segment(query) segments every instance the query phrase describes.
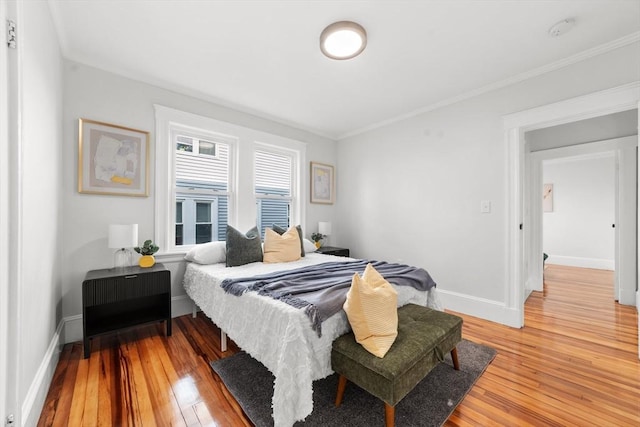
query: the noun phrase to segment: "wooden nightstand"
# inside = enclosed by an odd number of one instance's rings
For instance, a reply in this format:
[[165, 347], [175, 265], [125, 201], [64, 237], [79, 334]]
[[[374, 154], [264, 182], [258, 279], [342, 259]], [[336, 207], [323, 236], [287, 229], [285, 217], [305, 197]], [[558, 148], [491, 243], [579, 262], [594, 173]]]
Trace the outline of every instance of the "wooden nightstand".
[[84, 358], [90, 357], [90, 339], [98, 335], [141, 324], [158, 321], [166, 321], [166, 335], [171, 336], [171, 284], [170, 271], [162, 264], [156, 264], [151, 268], [127, 267], [120, 269], [106, 269], [90, 271], [86, 274], [82, 289]]
[[322, 246], [315, 252], [328, 255], [333, 255], [337, 256], [348, 257], [350, 256], [350, 250], [346, 248], [342, 248], [329, 246]]

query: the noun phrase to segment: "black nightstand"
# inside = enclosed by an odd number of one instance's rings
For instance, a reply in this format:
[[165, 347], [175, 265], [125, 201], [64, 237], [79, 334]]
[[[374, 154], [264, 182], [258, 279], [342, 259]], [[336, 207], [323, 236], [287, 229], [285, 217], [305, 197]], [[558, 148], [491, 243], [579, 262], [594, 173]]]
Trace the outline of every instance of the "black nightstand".
[[349, 257], [350, 253], [349, 249], [329, 246], [323, 246], [316, 250], [317, 253], [319, 253], [328, 255], [332, 255], [344, 257]]
[[162, 264], [158, 263], [149, 268], [127, 267], [120, 269], [106, 269], [90, 271], [86, 274], [82, 289], [84, 358], [90, 357], [90, 339], [98, 335], [141, 324], [158, 321], [166, 321], [166, 335], [171, 336], [171, 284], [170, 271]]

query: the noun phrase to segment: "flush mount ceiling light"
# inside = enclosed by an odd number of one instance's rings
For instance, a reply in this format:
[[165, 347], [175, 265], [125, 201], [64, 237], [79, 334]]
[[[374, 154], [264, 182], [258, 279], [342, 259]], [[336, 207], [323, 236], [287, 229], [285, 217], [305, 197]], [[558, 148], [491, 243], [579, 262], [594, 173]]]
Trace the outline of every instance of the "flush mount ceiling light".
[[320, 48], [324, 55], [333, 59], [340, 60], [351, 59], [358, 55], [365, 49], [367, 42], [366, 31], [362, 26], [354, 22], [348, 21], [340, 21], [327, 26], [322, 32], [320, 36]]
[[575, 24], [575, 20], [571, 18], [568, 18], [554, 24], [548, 31], [548, 34], [552, 37], [558, 37], [566, 33], [572, 29]]

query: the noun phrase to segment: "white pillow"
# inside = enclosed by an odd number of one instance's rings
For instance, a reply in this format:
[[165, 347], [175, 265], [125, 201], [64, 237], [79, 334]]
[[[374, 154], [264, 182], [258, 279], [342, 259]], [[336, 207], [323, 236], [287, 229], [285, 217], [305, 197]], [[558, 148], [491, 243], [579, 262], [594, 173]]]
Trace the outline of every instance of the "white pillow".
[[201, 264], [205, 264], [224, 263], [226, 260], [226, 243], [224, 240], [195, 245], [184, 257], [185, 260]]
[[305, 238], [303, 240], [304, 249], [305, 253], [315, 252], [317, 249], [314, 243], [313, 243], [309, 240]]

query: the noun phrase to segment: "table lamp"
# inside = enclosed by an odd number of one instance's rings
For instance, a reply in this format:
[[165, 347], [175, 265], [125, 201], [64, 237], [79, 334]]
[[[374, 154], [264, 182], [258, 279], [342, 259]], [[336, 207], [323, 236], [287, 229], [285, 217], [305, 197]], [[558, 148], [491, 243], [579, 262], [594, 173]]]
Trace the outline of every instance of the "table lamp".
[[132, 254], [130, 249], [138, 245], [138, 224], [129, 224], [125, 225], [113, 224], [109, 226], [108, 243], [108, 247], [114, 249], [119, 249], [114, 252], [114, 268], [124, 268], [132, 265]]
[[327, 236], [327, 244], [328, 242], [328, 236], [330, 236], [332, 231], [331, 230], [331, 222], [319, 222], [318, 227], [318, 232], [323, 235]]

